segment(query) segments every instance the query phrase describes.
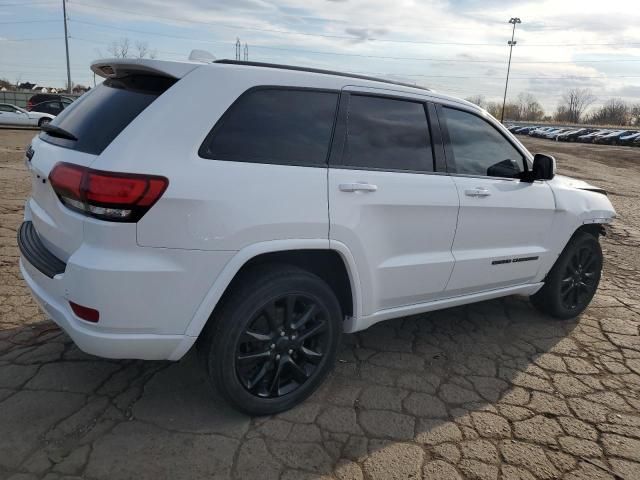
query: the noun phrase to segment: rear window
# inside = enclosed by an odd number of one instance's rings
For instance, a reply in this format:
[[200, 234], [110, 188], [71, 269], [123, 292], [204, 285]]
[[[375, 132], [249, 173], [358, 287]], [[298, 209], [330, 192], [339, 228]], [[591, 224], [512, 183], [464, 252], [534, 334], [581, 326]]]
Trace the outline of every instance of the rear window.
[[71, 140], [50, 132], [42, 132], [40, 135], [43, 140], [63, 147], [91, 154], [100, 154], [131, 122], [137, 116], [167, 89], [174, 84], [176, 80], [164, 77], [144, 75], [134, 75], [117, 79], [108, 79], [72, 103], [53, 120], [50, 124], [64, 130], [78, 139]]
[[239, 98], [224, 115], [205, 140], [199, 151], [200, 156], [209, 159], [245, 162], [310, 166], [325, 166], [337, 106], [338, 94], [333, 92], [306, 90], [266, 88], [250, 91]]

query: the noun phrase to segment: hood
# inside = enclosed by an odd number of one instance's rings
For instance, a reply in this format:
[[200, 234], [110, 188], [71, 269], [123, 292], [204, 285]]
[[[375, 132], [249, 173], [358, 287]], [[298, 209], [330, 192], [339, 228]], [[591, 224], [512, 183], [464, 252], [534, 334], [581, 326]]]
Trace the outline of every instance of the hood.
[[582, 180], [577, 179], [570, 177], [562, 175], [555, 175], [548, 183], [552, 186], [581, 190], [587, 190], [606, 195], [606, 191], [603, 189], [592, 185]]

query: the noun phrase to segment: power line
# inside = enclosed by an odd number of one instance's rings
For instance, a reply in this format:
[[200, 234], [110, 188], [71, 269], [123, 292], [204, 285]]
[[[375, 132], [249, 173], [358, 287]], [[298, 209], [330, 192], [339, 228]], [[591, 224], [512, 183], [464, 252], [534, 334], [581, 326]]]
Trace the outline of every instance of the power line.
[[[235, 30], [245, 30], [292, 35], [298, 35], [322, 38], [330, 38], [350, 40], [358, 40], [372, 42], [381, 42], [392, 43], [458, 46], [502, 46], [502, 43], [472, 42], [446, 42], [415, 40], [409, 40], [378, 38], [369, 36], [363, 37], [355, 35], [342, 35], [301, 32], [281, 29], [263, 28], [217, 22], [209, 22], [171, 17], [137, 12], [119, 8], [91, 5], [74, 1], [74, 5], [79, 5], [91, 9], [95, 9], [106, 10], [123, 13], [127, 13], [144, 17], [158, 18], [158, 19], [211, 26], [234, 29]], [[620, 42], [616, 43], [576, 43], [572, 44], [564, 43], [559, 43], [555, 44], [549, 43], [524, 43], [520, 46], [527, 47], [547, 47], [570, 46], [574, 47], [595, 46], [640, 46], [640, 42]], [[432, 28], [427, 25], [422, 25], [426, 28]], [[450, 30], [452, 28], [439, 26]], [[469, 29], [460, 29], [467, 31]]]
[[0, 41], [0, 43], [4, 41], [5, 42], [24, 42], [33, 41], [54, 40], [58, 40], [63, 38], [65, 37], [41, 37], [37, 38], [6, 38]]
[[20, 6], [18, 7], [26, 6], [44, 4], [49, 4], [58, 3], [57, 1], [45, 0], [43, 1], [22, 2], [18, 3], [0, 3], [0, 7], [9, 7]]
[[44, 23], [50, 23], [57, 22], [57, 20], [26, 20], [24, 21], [12, 21], [0, 22], [1, 25], [20, 24]]
[[[346, 53], [344, 52], [333, 52], [270, 46], [256, 44], [252, 43], [253, 48], [268, 50], [284, 51], [322, 55], [327, 55], [362, 58], [370, 58], [394, 60], [427, 61], [449, 63], [473, 63], [496, 64], [504, 64], [504, 61], [463, 59], [412, 57], [386, 56], [381, 55]], [[190, 37], [147, 31], [122, 27], [118, 27], [92, 22], [70, 19], [69, 22], [84, 24], [104, 28], [157, 36], [212, 44], [233, 45], [233, 43], [221, 41], [198, 39]], [[563, 64], [586, 63], [629, 62], [640, 62], [640, 58], [636, 59], [579, 60], [571, 61], [522, 61], [512, 62], [515, 64]]]

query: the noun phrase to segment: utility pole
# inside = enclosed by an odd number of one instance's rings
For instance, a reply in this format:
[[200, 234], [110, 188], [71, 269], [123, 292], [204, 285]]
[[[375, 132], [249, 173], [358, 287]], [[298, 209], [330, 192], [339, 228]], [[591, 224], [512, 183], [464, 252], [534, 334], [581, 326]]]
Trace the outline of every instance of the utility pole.
[[239, 38], [237, 38], [235, 46], [235, 58], [238, 62], [241, 58], [241, 43]]
[[249, 59], [249, 50], [248, 45], [249, 44], [245, 43], [244, 48], [244, 61], [248, 61]]
[[67, 89], [68, 93], [72, 93], [72, 88], [70, 70], [69, 52], [68, 37], [67, 17], [66, 10], [66, 0], [62, 0], [63, 8], [64, 23], [65, 43], [66, 56], [67, 76], [67, 84], [68, 88]]
[[509, 23], [513, 24], [512, 35], [511, 40], [507, 42], [510, 47], [510, 51], [509, 56], [507, 73], [505, 87], [501, 117], [501, 122], [504, 122], [504, 117], [508, 85], [512, 53], [513, 47], [518, 43], [514, 40], [516, 24], [522, 23], [520, 18], [516, 17], [512, 17], [509, 21]]

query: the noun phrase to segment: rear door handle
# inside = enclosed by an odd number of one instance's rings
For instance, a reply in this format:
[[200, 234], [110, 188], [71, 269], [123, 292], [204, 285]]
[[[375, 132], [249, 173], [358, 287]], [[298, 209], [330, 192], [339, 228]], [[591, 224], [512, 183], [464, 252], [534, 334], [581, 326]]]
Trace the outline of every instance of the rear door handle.
[[487, 189], [483, 187], [479, 187], [477, 188], [469, 189], [465, 190], [465, 195], [472, 197], [486, 197], [491, 195], [491, 192]]
[[374, 192], [378, 189], [377, 185], [366, 183], [355, 182], [357, 183], [347, 183], [339, 184], [340, 191], [347, 192], [354, 192], [358, 191], [369, 192]]

